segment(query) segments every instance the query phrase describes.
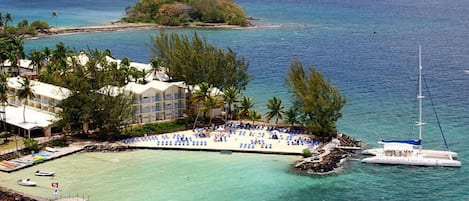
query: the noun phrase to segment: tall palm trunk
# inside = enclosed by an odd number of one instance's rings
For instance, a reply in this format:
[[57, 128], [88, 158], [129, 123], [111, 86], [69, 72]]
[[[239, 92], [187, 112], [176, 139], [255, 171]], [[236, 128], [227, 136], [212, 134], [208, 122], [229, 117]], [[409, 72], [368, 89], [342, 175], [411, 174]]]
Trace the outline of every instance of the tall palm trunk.
[[22, 122], [26, 122], [25, 115], [25, 108], [26, 106], [24, 102], [23, 105], [23, 119], [24, 121]]

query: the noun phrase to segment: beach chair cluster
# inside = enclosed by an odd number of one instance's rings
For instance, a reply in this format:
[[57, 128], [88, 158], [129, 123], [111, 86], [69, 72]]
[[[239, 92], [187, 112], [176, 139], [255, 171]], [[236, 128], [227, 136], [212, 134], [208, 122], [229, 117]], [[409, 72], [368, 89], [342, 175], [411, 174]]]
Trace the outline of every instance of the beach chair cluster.
[[314, 144], [318, 144], [321, 142], [313, 140], [309, 138], [303, 137], [294, 137], [297, 135], [289, 135], [285, 137], [287, 145], [294, 145], [301, 146], [310, 145], [314, 143]]
[[[196, 146], [207, 146], [207, 141], [205, 140], [194, 140], [193, 141], [192, 136], [186, 136], [183, 134], [178, 134], [176, 133], [171, 135], [167, 134], [159, 135], [160, 136], [153, 135], [155, 136], [137, 137], [122, 140], [122, 142], [128, 144], [142, 142], [154, 141], [155, 142], [157, 146], [191, 146], [189, 145]], [[194, 136], [195, 138], [199, 138], [198, 137], [195, 133]]]
[[270, 143], [266, 143], [265, 140], [261, 139], [257, 140], [251, 139], [249, 143], [240, 143], [240, 147], [238, 148], [249, 149], [253, 149], [257, 146], [260, 146], [260, 148], [271, 149], [272, 149], [272, 144]]

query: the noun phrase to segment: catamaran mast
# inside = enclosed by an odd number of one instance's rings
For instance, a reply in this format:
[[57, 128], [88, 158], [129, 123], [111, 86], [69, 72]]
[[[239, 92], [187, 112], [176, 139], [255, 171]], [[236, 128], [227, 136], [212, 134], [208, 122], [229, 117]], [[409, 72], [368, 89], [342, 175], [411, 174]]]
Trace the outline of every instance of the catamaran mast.
[[[417, 124], [419, 127], [419, 138], [420, 142], [422, 139], [423, 129], [422, 125], [423, 127], [422, 111], [422, 102], [424, 97], [422, 94], [422, 70], [423, 68], [421, 64], [421, 46], [419, 46], [419, 75], [418, 84], [419, 90], [417, 98], [419, 103], [419, 119]], [[422, 146], [420, 146], [420, 149], [422, 149]]]

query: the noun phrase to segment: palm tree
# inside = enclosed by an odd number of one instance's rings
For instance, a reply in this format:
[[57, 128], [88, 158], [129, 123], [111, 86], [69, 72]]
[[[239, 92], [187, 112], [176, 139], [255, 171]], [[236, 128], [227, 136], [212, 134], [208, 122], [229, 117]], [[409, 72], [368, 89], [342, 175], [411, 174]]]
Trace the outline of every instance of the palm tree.
[[[8, 41], [6, 39], [2, 38], [0, 38], [0, 47], [8, 47], [6, 48], [0, 48], [0, 67], [2, 67], [3, 69], [4, 63], [8, 58], [9, 56], [8, 44], [9, 45]], [[1, 17], [1, 12], [0, 15]]]
[[121, 79], [121, 85], [123, 85], [127, 84], [130, 80], [129, 81], [130, 71], [130, 67], [129, 69], [130, 62], [128, 58], [123, 58], [122, 57], [121, 62], [119, 65], [119, 70], [123, 76], [123, 82]]
[[57, 24], [58, 12], [54, 11], [52, 13], [52, 17], [55, 18], [55, 28], [57, 28]]
[[35, 70], [37, 75], [39, 75], [39, 73], [41, 70], [44, 64], [44, 61], [46, 57], [45, 53], [41, 51], [37, 50], [32, 50], [29, 55], [31, 61], [30, 66], [34, 67], [33, 68], [33, 72], [35, 68]]
[[18, 92], [17, 95], [19, 98], [19, 99], [23, 100], [23, 105], [24, 107], [23, 112], [23, 116], [24, 122], [26, 122], [25, 117], [25, 108], [28, 101], [28, 99], [35, 98], [35, 95], [32, 90], [30, 81], [28, 77], [25, 77], [21, 83], [21, 81], [17, 81], [20, 83], [21, 87]]
[[275, 118], [275, 124], [278, 124], [278, 120], [281, 119], [283, 119], [282, 113], [283, 107], [281, 99], [278, 98], [274, 96], [273, 98], [268, 100], [267, 107], [268, 111], [269, 110], [266, 115], [266, 120], [270, 122], [271, 118]]
[[285, 119], [285, 123], [289, 123], [291, 127], [295, 126], [293, 125], [300, 122], [299, 121], [298, 117], [299, 113], [298, 109], [292, 107], [285, 111], [284, 110]]
[[241, 98], [238, 114], [241, 122], [242, 122], [242, 119], [248, 117], [251, 109], [253, 108], [254, 104], [251, 97], [243, 96], [242, 100]]
[[10, 49], [8, 58], [11, 64], [11, 68], [16, 68], [16, 75], [19, 75], [20, 71], [20, 60], [24, 58], [25, 57], [24, 48], [24, 39], [21, 37], [17, 36], [13, 36], [8, 39], [9, 41], [10, 46], [9, 47]]
[[152, 66], [153, 75], [153, 79], [155, 79], [156, 75], [159, 70], [159, 68], [161, 64], [161, 62], [159, 58], [152, 58], [150, 62], [151, 68]]
[[208, 96], [203, 103], [201, 110], [205, 112], [204, 113], [208, 112], [209, 116], [209, 125], [213, 124], [212, 123], [212, 109], [213, 109], [220, 106], [220, 102], [217, 98], [212, 96]]
[[8, 26], [8, 22], [14, 22], [12, 21], [13, 19], [11, 13], [6, 13], [5, 15], [4, 24], [6, 28]]
[[0, 13], [0, 31], [2, 30], [1, 27], [2, 29], [4, 24], [3, 21], [3, 16], [1, 12]]
[[228, 117], [231, 121], [232, 117], [232, 105], [240, 100], [238, 96], [239, 96], [240, 92], [236, 87], [232, 86], [230, 87], [229, 87], [223, 91], [223, 95], [222, 95], [224, 103], [226, 103], [228, 106]]
[[0, 70], [0, 93], [1, 111], [1, 115], [0, 117], [2, 121], [3, 125], [3, 129], [7, 129], [6, 128], [5, 124], [6, 116], [5, 110], [8, 103], [8, 95], [7, 82], [7, 78], [9, 77], [8, 73], [7, 73], [2, 70]]
[[[200, 90], [195, 91], [193, 95], [192, 94], [192, 99], [194, 103], [198, 104], [198, 109], [196, 117], [194, 123], [194, 129], [199, 115], [199, 113], [201, 109], [201, 104], [203, 104], [210, 96], [210, 91], [211, 87], [208, 83], [204, 82], [202, 82], [202, 83], [198, 85], [199, 89]], [[204, 119], [206, 116], [206, 112], [204, 112]]]
[[251, 121], [252, 119], [252, 124], [254, 124], [256, 120], [260, 120], [262, 117], [262, 115], [260, 113], [253, 109], [250, 109], [248, 113], [248, 117]]

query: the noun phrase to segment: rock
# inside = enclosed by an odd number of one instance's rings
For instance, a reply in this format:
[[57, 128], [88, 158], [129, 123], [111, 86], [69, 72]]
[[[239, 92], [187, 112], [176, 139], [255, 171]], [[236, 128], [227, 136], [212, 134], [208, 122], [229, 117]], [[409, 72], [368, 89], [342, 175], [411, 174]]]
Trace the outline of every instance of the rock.
[[124, 144], [118, 143], [109, 143], [105, 142], [107, 143], [101, 143], [89, 145], [84, 148], [84, 151], [87, 152], [107, 152], [111, 151], [112, 152], [116, 152], [125, 151], [129, 149], [129, 146]]

